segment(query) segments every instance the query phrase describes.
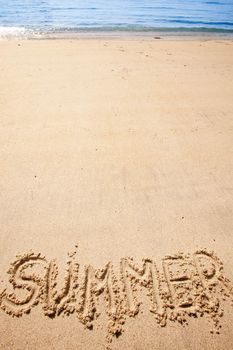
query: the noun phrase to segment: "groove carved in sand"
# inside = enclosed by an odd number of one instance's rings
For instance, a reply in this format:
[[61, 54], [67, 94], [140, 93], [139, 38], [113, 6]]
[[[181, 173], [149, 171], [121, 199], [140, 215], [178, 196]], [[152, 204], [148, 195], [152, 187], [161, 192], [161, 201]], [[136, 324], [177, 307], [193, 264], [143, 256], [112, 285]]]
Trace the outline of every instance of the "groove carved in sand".
[[201, 250], [196, 252], [192, 255], [180, 253], [175, 255], [165, 257], [159, 267], [153, 260], [147, 258], [142, 260], [141, 266], [137, 265], [132, 258], [123, 258], [120, 262], [120, 272], [117, 277], [113, 265], [110, 261], [101, 269], [95, 269], [92, 265], [85, 266], [83, 270], [78, 266], [76, 255], [77, 251], [68, 254], [69, 258], [67, 262], [66, 273], [62, 287], [58, 288], [57, 282], [59, 271], [56, 260], [49, 261], [39, 254], [29, 253], [16, 257], [8, 272], [10, 276], [9, 281], [13, 291], [8, 293], [7, 288], [0, 293], [0, 308], [9, 315], [18, 317], [29, 312], [37, 304], [41, 305], [45, 315], [52, 318], [61, 315], [68, 315], [75, 313], [80, 321], [90, 330], [101, 314], [100, 306], [104, 306], [108, 322], [107, 327], [109, 336], [121, 334], [127, 317], [135, 317], [143, 308], [137, 298], [138, 291], [144, 287], [151, 304], [150, 310], [154, 315], [158, 323], [165, 327], [168, 321], [176, 321], [183, 324], [187, 323], [189, 317], [207, 316], [211, 320], [217, 334], [221, 328], [220, 319], [223, 315], [223, 303], [228, 299], [233, 301], [233, 286], [223, 273], [223, 264], [214, 253]]
[[[30, 312], [33, 306], [37, 305], [39, 302], [43, 303], [44, 287], [44, 277], [37, 274], [33, 269], [38, 266], [42, 267], [42, 275], [45, 275], [47, 266], [47, 260], [39, 254], [29, 253], [16, 257], [16, 260], [12, 263], [8, 272], [10, 276], [9, 281], [12, 285], [15, 292], [8, 293], [5, 289], [0, 295], [0, 306], [7, 314], [18, 317]], [[18, 290], [22, 291], [23, 296], [19, 297], [16, 292]], [[31, 272], [27, 271], [31, 269]]]
[[165, 310], [161, 298], [161, 288], [160, 283], [159, 272], [156, 266], [151, 259], [143, 259], [142, 268], [138, 267], [134, 262], [132, 258], [125, 258], [121, 260], [121, 272], [125, 295], [126, 303], [126, 308], [129, 316], [135, 316], [139, 311], [140, 304], [137, 300], [136, 295], [137, 287], [136, 289], [138, 283], [141, 286], [146, 288], [151, 301], [151, 306], [150, 311], [159, 317], [159, 321], [162, 325], [162, 321], [165, 316]]

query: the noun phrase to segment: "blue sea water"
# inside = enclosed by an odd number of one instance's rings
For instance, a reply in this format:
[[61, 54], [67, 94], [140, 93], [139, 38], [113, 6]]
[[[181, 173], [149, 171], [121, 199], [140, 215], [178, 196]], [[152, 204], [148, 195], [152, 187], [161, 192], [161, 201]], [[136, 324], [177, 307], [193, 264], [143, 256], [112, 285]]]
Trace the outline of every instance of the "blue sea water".
[[0, 0], [0, 33], [19, 33], [25, 30], [44, 32], [103, 30], [149, 31], [172, 30], [215, 31], [226, 31], [233, 32], [233, 0], [116, 0], [31, 0]]

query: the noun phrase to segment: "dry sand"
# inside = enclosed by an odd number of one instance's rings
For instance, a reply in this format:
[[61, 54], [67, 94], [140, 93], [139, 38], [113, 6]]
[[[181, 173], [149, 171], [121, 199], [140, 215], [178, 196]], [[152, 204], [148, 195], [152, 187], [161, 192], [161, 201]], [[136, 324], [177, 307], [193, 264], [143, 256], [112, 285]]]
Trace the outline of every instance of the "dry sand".
[[18, 41], [0, 41], [0, 221], [1, 225], [0, 246], [0, 349], [86, 349], [164, 349], [231, 349], [233, 341], [233, 185], [233, 44], [232, 40], [201, 40], [105, 39]]

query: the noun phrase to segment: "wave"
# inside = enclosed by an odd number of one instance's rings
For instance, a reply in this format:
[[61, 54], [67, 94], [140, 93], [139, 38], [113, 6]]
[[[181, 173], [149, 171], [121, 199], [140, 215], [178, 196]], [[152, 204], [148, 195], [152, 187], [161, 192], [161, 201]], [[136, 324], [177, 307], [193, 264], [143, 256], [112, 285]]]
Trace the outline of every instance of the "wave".
[[0, 26], [0, 38], [4, 38], [19, 37], [23, 37], [27, 35], [28, 30], [26, 28], [22, 27], [6, 27]]

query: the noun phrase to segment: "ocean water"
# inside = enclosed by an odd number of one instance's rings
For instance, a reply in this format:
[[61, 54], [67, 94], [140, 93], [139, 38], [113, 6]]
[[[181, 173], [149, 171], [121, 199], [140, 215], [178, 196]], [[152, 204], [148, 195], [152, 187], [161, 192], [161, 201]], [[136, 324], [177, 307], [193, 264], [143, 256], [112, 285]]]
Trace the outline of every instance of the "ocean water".
[[29, 33], [46, 33], [86, 31], [177, 31], [208, 31], [233, 32], [233, 0], [116, 0], [27, 0], [0, 0], [0, 36], [19, 35], [23, 35]]

